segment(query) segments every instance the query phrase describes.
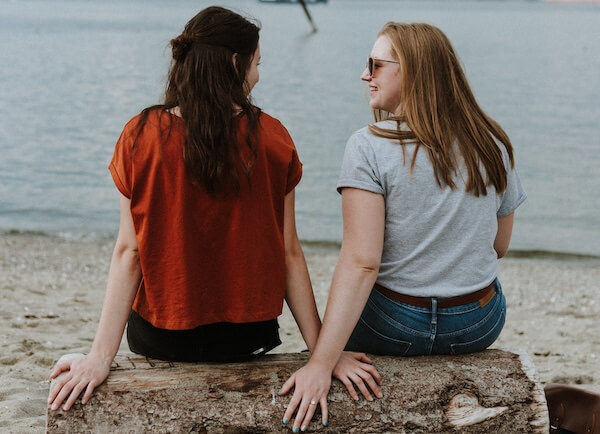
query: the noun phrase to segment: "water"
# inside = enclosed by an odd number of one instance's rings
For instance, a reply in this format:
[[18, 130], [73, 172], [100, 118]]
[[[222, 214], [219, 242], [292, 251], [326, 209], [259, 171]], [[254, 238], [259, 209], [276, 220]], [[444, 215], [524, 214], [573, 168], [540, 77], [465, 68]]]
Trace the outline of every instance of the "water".
[[[239, 0], [220, 3], [261, 19], [261, 81], [254, 90], [255, 103], [281, 120], [291, 132], [304, 165], [304, 177], [297, 191], [298, 232], [303, 240], [338, 242], [341, 238], [340, 197], [334, 192], [346, 138], [355, 130], [372, 121], [365, 88], [358, 78], [379, 27], [388, 20], [425, 21], [441, 27], [455, 44], [480, 105], [505, 128], [515, 145], [518, 170], [530, 198], [517, 210], [512, 249], [600, 255], [600, 79], [600, 7], [596, 5], [560, 5], [537, 1], [436, 1], [330, 0], [328, 5], [309, 6], [320, 32], [313, 35], [299, 5], [262, 4], [254, 0]], [[134, 113], [160, 100], [169, 59], [168, 40], [178, 34], [187, 20], [211, 1], [111, 0], [0, 0], [0, 230], [42, 231], [71, 237], [96, 238], [115, 235], [118, 225], [118, 194], [106, 169], [122, 126]]]

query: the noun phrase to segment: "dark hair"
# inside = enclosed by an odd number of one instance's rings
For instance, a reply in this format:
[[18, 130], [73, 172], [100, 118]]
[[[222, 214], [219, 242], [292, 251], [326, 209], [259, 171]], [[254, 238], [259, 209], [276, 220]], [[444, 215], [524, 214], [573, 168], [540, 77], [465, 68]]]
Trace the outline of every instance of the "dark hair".
[[[140, 119], [140, 132], [147, 119], [149, 112], [156, 109], [167, 110], [178, 107], [185, 126], [184, 160], [188, 174], [194, 184], [204, 188], [207, 192], [214, 195], [220, 191], [223, 179], [230, 178], [239, 186], [238, 166], [249, 172], [256, 158], [256, 132], [261, 110], [252, 103], [246, 83], [246, 75], [258, 46], [260, 29], [259, 24], [225, 8], [213, 6], [202, 10], [187, 23], [182, 33], [170, 41], [172, 49], [172, 59], [167, 81], [164, 103], [143, 109]], [[253, 160], [241, 165], [238, 135], [240, 114], [246, 115], [248, 122], [246, 143], [251, 150]], [[233, 54], [237, 57], [233, 63]]]

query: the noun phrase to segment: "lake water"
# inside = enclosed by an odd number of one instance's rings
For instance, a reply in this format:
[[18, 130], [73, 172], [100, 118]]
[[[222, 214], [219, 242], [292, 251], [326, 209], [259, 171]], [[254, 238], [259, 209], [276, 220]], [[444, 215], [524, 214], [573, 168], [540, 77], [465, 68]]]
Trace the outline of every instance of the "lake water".
[[[386, 21], [426, 21], [442, 28], [456, 47], [480, 105], [505, 128], [515, 146], [517, 168], [530, 198], [517, 210], [512, 249], [600, 255], [600, 5], [553, 4], [541, 1], [446, 1], [332, 0], [326, 5], [309, 6], [319, 31], [313, 35], [300, 6], [264, 4], [254, 0], [220, 2], [261, 20], [261, 80], [253, 93], [256, 104], [282, 121], [291, 132], [304, 165], [304, 177], [297, 191], [298, 232], [303, 240], [339, 242], [341, 238], [340, 198], [334, 190], [346, 139], [355, 130], [372, 121], [365, 88], [358, 78], [377, 32]], [[168, 40], [179, 33], [188, 19], [211, 2], [185, 0], [174, 2], [151, 0], [0, 0], [0, 230], [40, 231], [78, 238], [98, 238], [115, 235], [118, 225], [118, 195], [107, 170], [115, 142], [126, 120], [143, 108], [160, 100], [169, 59]]]

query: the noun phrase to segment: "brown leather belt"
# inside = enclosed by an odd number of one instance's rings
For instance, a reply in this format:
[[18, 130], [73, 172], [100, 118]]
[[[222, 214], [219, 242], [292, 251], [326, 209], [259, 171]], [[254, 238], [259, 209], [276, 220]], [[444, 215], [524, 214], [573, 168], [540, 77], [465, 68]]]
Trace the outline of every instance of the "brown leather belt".
[[[442, 308], [455, 307], [479, 301], [481, 307], [485, 306], [493, 297], [495, 293], [494, 288], [494, 281], [486, 287], [475, 292], [460, 296], [448, 298], [437, 298], [437, 307]], [[419, 307], [430, 308], [432, 307], [432, 298], [428, 297], [417, 297], [398, 293], [382, 286], [376, 283], [374, 286], [375, 289], [387, 297], [399, 302]]]

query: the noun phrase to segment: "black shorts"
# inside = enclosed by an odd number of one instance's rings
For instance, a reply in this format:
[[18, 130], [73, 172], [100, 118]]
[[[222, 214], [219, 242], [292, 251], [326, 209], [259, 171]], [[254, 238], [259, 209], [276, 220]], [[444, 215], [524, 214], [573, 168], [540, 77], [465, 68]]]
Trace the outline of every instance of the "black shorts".
[[128, 320], [127, 329], [127, 338], [130, 350], [135, 353], [160, 360], [186, 362], [234, 362], [248, 360], [265, 353], [281, 344], [277, 319], [248, 323], [229, 323], [225, 322], [205, 325], [189, 330], [168, 330], [155, 327], [132, 310]]

